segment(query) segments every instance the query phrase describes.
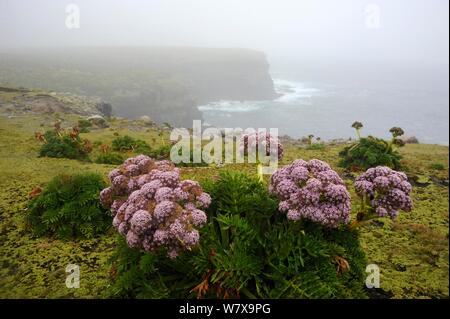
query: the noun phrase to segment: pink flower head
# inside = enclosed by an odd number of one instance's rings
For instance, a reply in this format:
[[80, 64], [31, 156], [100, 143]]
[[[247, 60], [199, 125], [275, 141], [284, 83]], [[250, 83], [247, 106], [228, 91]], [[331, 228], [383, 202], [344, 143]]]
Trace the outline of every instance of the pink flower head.
[[412, 187], [408, 180], [406, 175], [402, 172], [398, 172], [388, 167], [380, 166], [373, 168], [369, 168], [367, 171], [356, 178], [354, 185], [357, 192], [361, 197], [365, 196], [371, 199], [370, 203], [376, 214], [381, 217], [390, 216], [388, 217], [394, 218], [398, 215], [398, 211], [402, 210], [407, 212], [411, 211], [413, 206], [410, 194]]
[[241, 136], [239, 151], [241, 155], [249, 155], [249, 152], [254, 153], [255, 157], [259, 152], [259, 149], [265, 150], [265, 156], [271, 156], [277, 152], [278, 160], [281, 160], [283, 156], [283, 145], [279, 141], [278, 137], [271, 136], [268, 132], [265, 134], [254, 132], [253, 133], [245, 134]]
[[338, 227], [341, 223], [345, 224], [350, 221], [350, 212], [351, 208], [350, 199], [350, 195], [347, 190], [343, 181], [337, 173], [326, 163], [317, 159], [313, 159], [308, 162], [301, 160], [296, 160], [292, 164], [277, 170], [272, 176], [269, 191], [280, 199], [279, 210], [283, 212], [287, 212], [287, 218], [294, 221], [302, 219], [307, 219], [321, 224], [328, 227], [334, 228]]
[[143, 154], [136, 157], [127, 159], [121, 167], [110, 172], [109, 176], [112, 186], [105, 189], [100, 193], [100, 200], [106, 207], [110, 208], [114, 216], [113, 225], [125, 238], [130, 248], [141, 249], [150, 252], [163, 248], [167, 250], [168, 257], [175, 258], [184, 250], [192, 248], [199, 242], [199, 233], [196, 228], [202, 227], [207, 221], [206, 214], [201, 209], [207, 208], [211, 202], [209, 194], [205, 193], [197, 182], [188, 180], [181, 181], [179, 171], [171, 161], [155, 161]]

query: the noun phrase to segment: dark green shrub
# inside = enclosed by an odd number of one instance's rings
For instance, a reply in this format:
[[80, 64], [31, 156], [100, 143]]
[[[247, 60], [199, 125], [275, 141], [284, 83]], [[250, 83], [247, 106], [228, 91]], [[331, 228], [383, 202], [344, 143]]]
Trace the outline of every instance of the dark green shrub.
[[400, 164], [401, 156], [392, 144], [382, 139], [371, 137], [361, 138], [358, 142], [346, 147], [339, 153], [340, 158], [339, 166], [352, 170], [365, 170], [372, 167], [381, 166], [387, 166], [394, 169], [400, 169], [401, 165]]
[[[149, 152], [145, 154], [157, 160], [161, 160], [165, 159], [170, 160], [170, 154], [172, 146], [170, 145], [163, 145], [157, 148], [154, 148]], [[176, 164], [177, 167], [205, 167], [209, 165], [203, 161], [203, 159], [201, 163], [193, 163], [193, 152], [191, 148], [190, 153], [190, 161], [189, 163], [185, 163], [181, 162]]]
[[203, 156], [200, 163], [194, 163], [194, 153], [192, 147], [190, 150], [189, 160], [190, 158], [189, 163], [187, 163], [181, 162], [176, 164], [177, 167], [207, 167], [208, 165], [209, 164], [203, 161]]
[[92, 123], [89, 121], [85, 119], [81, 119], [79, 120], [78, 121], [78, 126], [80, 130], [80, 133], [85, 133], [89, 132], [89, 128], [93, 127], [92, 126]]
[[91, 150], [88, 148], [86, 146], [85, 140], [82, 140], [78, 135], [73, 137], [67, 134], [63, 133], [59, 133], [52, 130], [48, 130], [44, 135], [45, 141], [40, 150], [39, 151], [39, 156], [43, 157], [44, 156], [56, 158], [83, 159], [87, 159], [88, 154]]
[[75, 175], [63, 175], [57, 176], [49, 182], [42, 193], [29, 202], [26, 217], [26, 223], [35, 236], [53, 235], [58, 238], [65, 239], [80, 237], [89, 238], [105, 232], [110, 227], [112, 220], [109, 211], [102, 208], [99, 202], [99, 192], [107, 186], [101, 175], [93, 173], [87, 173]]
[[445, 170], [445, 166], [441, 163], [432, 163], [431, 165], [430, 163], [430, 168], [434, 170]]
[[151, 149], [149, 145], [144, 141], [140, 140], [136, 140], [134, 151], [136, 153], [143, 154], [147, 154], [151, 152]]
[[171, 147], [170, 145], [163, 145], [157, 148], [153, 148], [145, 155], [147, 155], [155, 159], [160, 160], [166, 159], [170, 159], [170, 155]]
[[123, 136], [120, 136], [114, 139], [112, 143], [112, 149], [116, 151], [132, 151], [138, 153], [147, 154], [151, 152], [151, 148], [150, 147], [145, 141], [137, 139], [135, 139], [127, 135]]
[[364, 254], [360, 246], [357, 232], [346, 229], [329, 230], [312, 223], [296, 222], [288, 221], [286, 217], [277, 211], [278, 202], [269, 195], [265, 185], [259, 182], [257, 178], [234, 172], [222, 172], [218, 181], [205, 183], [203, 187], [212, 197], [212, 203], [208, 210], [208, 222], [201, 230], [200, 245], [191, 251], [182, 254], [174, 260], [168, 259], [163, 251], [158, 254], [151, 254], [129, 248], [121, 237], [113, 262], [112, 270], [114, 282], [109, 292], [112, 297], [137, 298], [222, 298], [229, 297], [258, 298], [365, 298], [363, 288], [366, 262]]
[[113, 150], [120, 151], [124, 151], [133, 150], [133, 149], [135, 146], [135, 139], [127, 135], [123, 136], [120, 136], [114, 139], [112, 143], [112, 146]]
[[124, 162], [124, 158], [119, 154], [113, 153], [107, 153], [99, 155], [95, 160], [95, 163], [100, 164], [105, 164], [120, 165]]
[[323, 143], [314, 143], [312, 144], [307, 146], [307, 149], [310, 150], [324, 150], [325, 148], [325, 144]]

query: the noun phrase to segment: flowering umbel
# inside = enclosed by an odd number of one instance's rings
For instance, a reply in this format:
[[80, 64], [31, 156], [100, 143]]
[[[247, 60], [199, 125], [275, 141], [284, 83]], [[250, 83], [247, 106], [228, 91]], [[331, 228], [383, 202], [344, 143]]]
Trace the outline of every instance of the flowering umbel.
[[363, 204], [370, 207], [377, 216], [382, 217], [388, 216], [394, 218], [397, 216], [399, 209], [407, 212], [411, 211], [413, 205], [411, 197], [409, 195], [412, 190], [412, 186], [408, 181], [406, 174], [396, 171], [384, 166], [379, 166], [377, 167], [368, 169], [366, 172], [356, 178], [354, 185], [357, 193], [360, 195], [363, 200]]
[[244, 155], [248, 155], [249, 152], [255, 152], [255, 156], [259, 152], [259, 148], [265, 149], [264, 155], [271, 156], [277, 152], [278, 160], [281, 160], [283, 156], [283, 146], [280, 142], [278, 138], [273, 136], [268, 133], [262, 134], [254, 132], [254, 133], [245, 134], [241, 136], [241, 143], [239, 149], [240, 154]]
[[272, 175], [269, 188], [270, 192], [278, 197], [280, 201], [279, 206], [279, 210], [287, 213], [288, 219], [292, 220], [307, 219], [324, 225], [331, 228], [336, 228], [342, 223], [347, 224], [350, 220], [351, 203], [349, 194], [342, 179], [327, 163], [316, 159], [305, 161], [300, 159], [287, 166], [279, 169]]
[[120, 233], [126, 237], [127, 244], [132, 248], [139, 248], [149, 252], [157, 250], [162, 247], [166, 248], [169, 257], [174, 258], [183, 250], [193, 248], [199, 241], [199, 233], [197, 229], [205, 224], [207, 219], [206, 214], [202, 209], [207, 208], [211, 202], [209, 194], [205, 193], [196, 181], [186, 180], [180, 180], [179, 170], [169, 161], [156, 161], [144, 155], [127, 159], [122, 166], [111, 171], [108, 176], [112, 186], [105, 189], [100, 193], [101, 204], [110, 208], [114, 217], [113, 225]]

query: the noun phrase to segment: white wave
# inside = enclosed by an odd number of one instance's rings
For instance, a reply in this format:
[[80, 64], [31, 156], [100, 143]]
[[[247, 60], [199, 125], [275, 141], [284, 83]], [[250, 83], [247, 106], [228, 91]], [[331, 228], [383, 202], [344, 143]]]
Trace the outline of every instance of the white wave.
[[305, 83], [285, 80], [283, 79], [273, 79], [275, 91], [282, 95], [274, 101], [279, 102], [288, 103], [295, 102], [306, 102], [316, 94], [321, 91], [319, 89], [305, 86]]
[[262, 101], [243, 101], [221, 100], [222, 101], [212, 102], [205, 105], [198, 106], [198, 110], [203, 111], [209, 111], [230, 112], [249, 112], [258, 110], [264, 106]]
[[300, 103], [303, 105], [311, 105], [311, 97], [321, 90], [311, 87], [307, 87], [304, 83], [285, 80], [283, 79], [274, 79], [274, 86], [276, 93], [281, 94], [278, 98], [273, 100], [251, 101], [222, 100], [198, 106], [198, 110], [204, 112], [239, 113], [257, 111], [263, 108], [273, 106], [277, 103]]

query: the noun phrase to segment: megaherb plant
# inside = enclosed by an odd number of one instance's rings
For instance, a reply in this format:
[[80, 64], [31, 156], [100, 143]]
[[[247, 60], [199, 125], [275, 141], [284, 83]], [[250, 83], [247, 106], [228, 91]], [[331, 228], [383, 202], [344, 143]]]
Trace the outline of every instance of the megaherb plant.
[[92, 173], [72, 175], [63, 175], [57, 176], [50, 181], [41, 193], [36, 196], [29, 202], [26, 217], [26, 223], [35, 236], [54, 236], [61, 239], [84, 238], [90, 238], [103, 233], [111, 226], [112, 219], [108, 210], [102, 207], [98, 201], [98, 194], [106, 185], [101, 175]]
[[357, 193], [361, 199], [357, 211], [357, 219], [352, 223], [352, 228], [362, 222], [379, 217], [389, 217], [393, 219], [397, 217], [399, 209], [408, 212], [412, 211], [413, 203], [410, 195], [412, 187], [408, 180], [407, 176], [402, 172], [398, 172], [386, 167], [379, 166], [375, 168], [371, 168], [356, 178], [354, 185]]
[[[176, 170], [169, 162], [158, 163], [144, 157], [129, 159], [119, 168], [109, 174], [113, 185], [102, 192], [101, 197], [103, 203], [115, 212], [114, 225], [121, 235], [111, 271], [113, 283], [109, 292], [113, 297], [142, 298], [218, 298], [238, 297], [245, 298], [365, 298], [364, 285], [366, 260], [358, 239], [358, 232], [348, 227], [348, 194], [335, 173], [327, 164], [316, 160], [308, 162], [298, 161], [274, 176], [271, 182], [271, 190], [277, 197], [270, 194], [258, 177], [232, 171], [222, 171], [218, 180], [205, 182], [202, 189], [195, 181], [180, 181]], [[315, 214], [298, 216], [300, 212], [281, 213], [278, 208], [283, 206], [285, 191], [291, 192], [292, 204], [291, 211], [300, 209], [294, 204], [300, 201], [308, 202], [311, 211], [318, 208], [336, 207], [321, 211], [316, 209]], [[305, 167], [307, 174], [292, 174], [292, 170], [298, 171], [298, 167]], [[296, 184], [297, 188], [285, 187], [287, 177]]]
[[78, 127], [74, 127], [71, 131], [67, 131], [60, 128], [58, 122], [53, 130], [49, 130], [43, 134], [39, 132], [35, 133], [35, 138], [43, 143], [39, 151], [39, 156], [44, 156], [49, 157], [88, 160], [88, 154], [92, 151], [93, 145], [88, 139], [82, 139], [79, 135], [80, 131]]
[[126, 236], [127, 244], [132, 248], [140, 248], [150, 253], [163, 247], [167, 250], [167, 257], [176, 258], [182, 250], [189, 250], [199, 242], [199, 233], [197, 228], [203, 226], [206, 221], [206, 214], [200, 209], [209, 206], [211, 199], [209, 195], [205, 193], [197, 182], [189, 180], [180, 181], [179, 170], [169, 161], [155, 161], [143, 154], [136, 157], [127, 159], [120, 169], [116, 169], [110, 172], [109, 177], [112, 186], [101, 191], [100, 200], [105, 207], [110, 207], [114, 216], [113, 225], [122, 235]]
[[101, 202], [115, 213], [113, 224], [120, 234], [118, 248], [112, 260], [111, 274], [113, 283], [109, 291], [112, 297], [143, 298], [332, 298], [364, 298], [363, 282], [365, 277], [366, 259], [359, 242], [356, 228], [362, 221], [377, 217], [396, 217], [398, 210], [411, 211], [410, 185], [405, 174], [383, 167], [371, 168], [355, 180], [355, 188], [362, 202], [354, 208], [358, 214], [357, 221], [350, 223], [350, 196], [341, 178], [327, 163], [315, 159], [308, 161], [298, 160], [274, 173], [271, 178], [269, 188], [256, 176], [250, 176], [240, 172], [222, 171], [218, 180], [204, 183], [203, 188], [194, 181], [180, 181], [178, 169], [168, 161], [156, 162], [143, 155], [126, 160], [121, 167], [110, 172], [109, 176], [112, 186], [100, 192]]
[[308, 162], [300, 159], [295, 161], [290, 165], [284, 167], [276, 171], [272, 176], [269, 191], [277, 196], [280, 200], [279, 209], [282, 212], [286, 212], [287, 218], [294, 221], [302, 219], [307, 219], [331, 228], [336, 228], [343, 224], [349, 224], [351, 207], [350, 195], [345, 186], [344, 182], [336, 172], [325, 162], [315, 159]]
[[267, 164], [274, 160], [274, 155], [277, 154], [277, 160], [281, 160], [283, 156], [284, 149], [282, 143], [279, 141], [278, 136], [273, 136], [268, 133], [258, 132], [251, 133], [242, 135], [238, 151], [243, 156], [247, 156], [248, 162], [257, 164], [257, 170], [258, 176], [260, 181], [263, 181], [263, 172], [262, 170], [263, 164]]
[[112, 149], [115, 151], [132, 151], [136, 153], [143, 153], [148, 154], [151, 150], [150, 146], [144, 141], [139, 139], [135, 139], [127, 135], [123, 136], [120, 136], [115, 138], [112, 142]]
[[352, 126], [356, 130], [358, 138], [357, 142], [344, 148], [339, 154], [341, 159], [339, 163], [340, 166], [351, 170], [365, 170], [372, 167], [381, 166], [386, 166], [395, 169], [401, 168], [400, 160], [402, 158], [397, 149], [399, 147], [403, 146], [404, 143], [399, 137], [404, 134], [403, 130], [401, 128], [393, 127], [390, 131], [392, 135], [392, 139], [388, 141], [370, 136], [363, 138], [360, 137], [360, 129], [364, 126], [359, 122], [355, 122]]

